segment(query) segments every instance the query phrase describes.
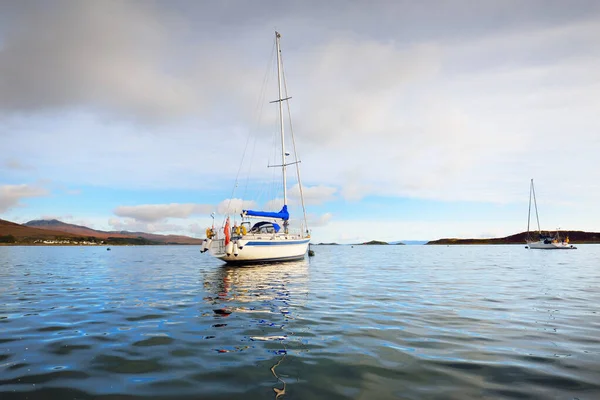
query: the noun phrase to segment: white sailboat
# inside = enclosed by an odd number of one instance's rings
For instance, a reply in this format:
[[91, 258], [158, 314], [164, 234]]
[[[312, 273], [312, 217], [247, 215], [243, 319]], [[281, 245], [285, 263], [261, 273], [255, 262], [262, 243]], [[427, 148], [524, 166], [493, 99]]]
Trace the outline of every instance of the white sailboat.
[[[565, 239], [561, 238], [558, 229], [554, 236], [542, 233], [540, 226], [533, 179], [531, 178], [530, 189], [528, 219], [526, 243], [527, 243], [526, 248], [533, 249], [542, 249], [546, 250], [561, 249], [576, 249], [576, 247], [570, 244], [568, 236]], [[531, 209], [531, 201], [533, 199], [535, 210], [538, 229], [538, 238], [536, 241], [531, 235], [530, 229]]]
[[[302, 188], [299, 173], [299, 161], [288, 162], [286, 158], [289, 154], [285, 149], [285, 142], [283, 112], [283, 103], [288, 101], [290, 97], [284, 97], [282, 87], [284, 76], [281, 57], [280, 42], [281, 35], [275, 31], [277, 62], [278, 99], [271, 103], [278, 103], [279, 113], [281, 148], [281, 164], [275, 167], [281, 167], [283, 192], [283, 206], [279, 212], [266, 211], [242, 210], [241, 216], [242, 220], [240, 225], [231, 226], [229, 216], [227, 216], [223, 229], [207, 228], [207, 238], [203, 242], [202, 252], [208, 252], [213, 256], [230, 264], [250, 264], [299, 260], [305, 257], [310, 241], [310, 236], [307, 224]], [[302, 207], [304, 211], [304, 225], [295, 231], [290, 229], [287, 193], [287, 167], [291, 165], [295, 165], [298, 176], [298, 183]], [[258, 219], [258, 222], [252, 223], [252, 219]]]

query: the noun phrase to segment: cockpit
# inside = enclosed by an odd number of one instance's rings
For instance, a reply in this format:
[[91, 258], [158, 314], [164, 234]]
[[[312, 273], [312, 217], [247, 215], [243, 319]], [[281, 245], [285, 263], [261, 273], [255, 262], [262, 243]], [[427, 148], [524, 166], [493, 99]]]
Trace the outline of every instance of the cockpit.
[[276, 233], [280, 231], [281, 227], [276, 223], [265, 221], [261, 221], [253, 225], [249, 232], [251, 233], [260, 234], [269, 234]]

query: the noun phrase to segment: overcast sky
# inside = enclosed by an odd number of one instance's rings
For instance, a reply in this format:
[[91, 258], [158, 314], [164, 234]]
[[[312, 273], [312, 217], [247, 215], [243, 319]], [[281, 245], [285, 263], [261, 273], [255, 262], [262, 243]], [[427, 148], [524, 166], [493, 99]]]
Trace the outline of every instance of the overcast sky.
[[[277, 207], [281, 194], [273, 190], [273, 135], [277, 133], [276, 107], [268, 103], [277, 97], [272, 61], [275, 28], [280, 32], [292, 116], [314, 241], [354, 242], [368, 240], [436, 239], [442, 237], [481, 237], [512, 234], [526, 229], [529, 180], [535, 178], [542, 227], [600, 231], [600, 55], [600, 2], [596, 1], [500, 1], [231, 1], [209, 2], [183, 1], [0, 1], [0, 218], [18, 222], [51, 217], [100, 229], [125, 229], [202, 236], [213, 212], [224, 213], [233, 193], [234, 207]], [[297, 204], [298, 187], [290, 180], [291, 204]], [[241, 179], [233, 192], [237, 172]]]

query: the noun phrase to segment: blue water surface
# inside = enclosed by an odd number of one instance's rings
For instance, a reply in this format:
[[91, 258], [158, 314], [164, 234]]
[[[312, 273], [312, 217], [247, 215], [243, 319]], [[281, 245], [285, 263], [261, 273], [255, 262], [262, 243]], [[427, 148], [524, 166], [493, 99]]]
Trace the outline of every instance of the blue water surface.
[[522, 246], [313, 246], [316, 256], [297, 262], [245, 268], [229, 267], [201, 252], [197, 246], [113, 246], [109, 252], [105, 247], [0, 247], [0, 399], [473, 399], [600, 399], [600, 245], [582, 245], [575, 251], [528, 251]]

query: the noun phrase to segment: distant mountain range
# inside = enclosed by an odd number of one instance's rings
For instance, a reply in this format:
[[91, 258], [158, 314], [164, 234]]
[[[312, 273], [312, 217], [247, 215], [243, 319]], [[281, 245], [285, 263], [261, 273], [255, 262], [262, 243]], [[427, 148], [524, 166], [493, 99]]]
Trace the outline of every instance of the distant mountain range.
[[[425, 243], [428, 245], [463, 245], [486, 244], [525, 244], [527, 235], [527, 232], [523, 232], [501, 238], [479, 239], [468, 239], [446, 238], [432, 241]], [[560, 231], [561, 237], [569, 237], [570, 242], [574, 244], [587, 244], [600, 243], [600, 233], [596, 232], [572, 231]], [[553, 236], [557, 231], [549, 231], [549, 234]], [[531, 233], [533, 237], [537, 237], [535, 233]]]
[[61, 244], [94, 243], [98, 244], [102, 242], [106, 244], [133, 244], [156, 245], [174, 244], [181, 245], [200, 245], [203, 240], [181, 235], [162, 235], [140, 232], [116, 231], [106, 231], [96, 230], [83, 226], [65, 223], [55, 219], [49, 220], [35, 220], [22, 224], [18, 224], [0, 219], [0, 243], [29, 244], [53, 244], [43, 242], [60, 242]]

